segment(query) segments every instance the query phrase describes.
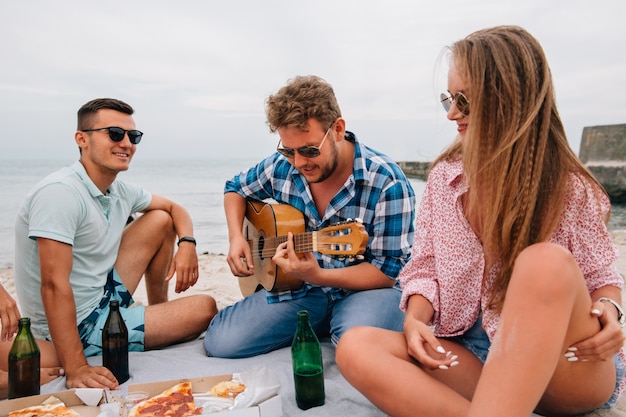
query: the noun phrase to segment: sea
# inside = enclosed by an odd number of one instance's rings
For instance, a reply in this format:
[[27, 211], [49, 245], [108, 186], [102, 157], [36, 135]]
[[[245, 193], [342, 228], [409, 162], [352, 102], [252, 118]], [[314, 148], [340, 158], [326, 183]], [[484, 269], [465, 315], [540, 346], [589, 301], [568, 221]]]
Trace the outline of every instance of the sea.
[[[225, 181], [256, 163], [258, 159], [209, 159], [161, 160], [143, 160], [136, 157], [133, 161], [129, 170], [119, 174], [119, 178], [125, 181], [139, 184], [152, 193], [159, 194], [171, 199], [184, 206], [189, 212], [193, 220], [198, 253], [226, 254], [228, 250], [228, 239], [223, 204], [223, 190]], [[0, 268], [12, 267], [14, 251], [14, 226], [16, 213], [25, 195], [34, 185], [51, 172], [73, 163], [75, 160], [52, 159], [54, 160], [0, 160]], [[626, 206], [614, 206], [608, 229], [626, 231]], [[418, 179], [409, 179], [419, 201], [426, 182]]]

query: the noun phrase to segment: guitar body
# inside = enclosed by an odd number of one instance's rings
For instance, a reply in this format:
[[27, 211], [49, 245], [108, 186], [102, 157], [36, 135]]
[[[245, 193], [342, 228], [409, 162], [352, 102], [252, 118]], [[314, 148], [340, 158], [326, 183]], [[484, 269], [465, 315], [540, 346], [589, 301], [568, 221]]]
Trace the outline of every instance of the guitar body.
[[239, 283], [242, 294], [247, 296], [263, 288], [269, 291], [278, 291], [298, 289], [303, 285], [303, 281], [289, 276], [282, 271], [272, 260], [278, 246], [287, 241], [289, 231], [293, 233], [294, 251], [298, 254], [314, 252], [345, 258], [352, 260], [365, 252], [366, 247], [369, 237], [362, 222], [349, 220], [326, 227], [319, 231], [305, 232], [305, 226], [304, 217], [301, 212], [291, 206], [284, 204], [269, 204], [261, 202], [248, 200], [243, 228], [243, 233], [250, 247], [255, 268], [255, 274], [249, 277], [239, 277]]
[[304, 217], [300, 211], [286, 204], [268, 204], [261, 202], [248, 200], [246, 214], [243, 229], [244, 235], [249, 242], [255, 267], [255, 275], [248, 277], [239, 277], [239, 283], [242, 294], [248, 296], [262, 287], [269, 291], [276, 291], [299, 288], [303, 284], [301, 280], [289, 277], [271, 259], [275, 253], [276, 245], [272, 244], [266, 239], [286, 235], [290, 232], [295, 233], [304, 233], [305, 229]]

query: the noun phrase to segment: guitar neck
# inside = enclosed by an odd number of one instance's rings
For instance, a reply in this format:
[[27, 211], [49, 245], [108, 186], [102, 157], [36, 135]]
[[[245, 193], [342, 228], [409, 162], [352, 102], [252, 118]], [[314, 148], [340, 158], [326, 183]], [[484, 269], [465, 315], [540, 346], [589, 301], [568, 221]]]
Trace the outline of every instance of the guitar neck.
[[[296, 253], [317, 252], [317, 231], [307, 232], [293, 235], [294, 239], [294, 249]], [[263, 241], [262, 258], [271, 258], [275, 253], [278, 246], [288, 240], [287, 234], [282, 236], [265, 237]]]

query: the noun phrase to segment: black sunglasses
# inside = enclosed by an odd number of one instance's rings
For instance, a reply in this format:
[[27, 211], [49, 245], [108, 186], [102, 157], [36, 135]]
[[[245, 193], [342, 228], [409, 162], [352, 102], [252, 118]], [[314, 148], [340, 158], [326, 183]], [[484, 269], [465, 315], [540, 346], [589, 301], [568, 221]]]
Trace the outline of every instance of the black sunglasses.
[[334, 124], [334, 121], [326, 132], [319, 146], [307, 146], [294, 149], [292, 148], [280, 147], [280, 139], [276, 149], [279, 153], [288, 158], [294, 158], [296, 150], [301, 156], [308, 158], [314, 158], [320, 155], [322, 147], [331, 129]]
[[109, 135], [110, 139], [115, 142], [119, 142], [123, 140], [126, 133], [128, 133], [128, 136], [131, 143], [135, 145], [139, 143], [142, 138], [143, 132], [136, 130], [126, 130], [119, 127], [102, 127], [104, 128], [87, 129], [81, 130], [84, 132], [92, 132], [96, 131], [107, 130]]
[[446, 112], [450, 110], [452, 103], [455, 103], [460, 112], [465, 116], [469, 115], [469, 102], [466, 96], [462, 92], [458, 92], [453, 96], [448, 93], [442, 93], [440, 96], [441, 103]]

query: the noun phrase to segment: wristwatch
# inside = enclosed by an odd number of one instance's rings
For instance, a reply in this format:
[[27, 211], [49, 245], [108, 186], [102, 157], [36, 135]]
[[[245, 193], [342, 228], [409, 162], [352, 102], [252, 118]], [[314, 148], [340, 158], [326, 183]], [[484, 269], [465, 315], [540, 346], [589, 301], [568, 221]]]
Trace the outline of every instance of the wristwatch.
[[621, 327], [624, 327], [626, 323], [626, 316], [623, 309], [619, 303], [612, 299], [607, 297], [602, 297], [597, 300], [600, 302], [608, 302], [610, 303], [616, 308], [618, 312], [618, 316], [617, 318], [619, 323]]
[[189, 242], [194, 244], [194, 246], [196, 246], [196, 242], [195, 238], [187, 236], [184, 236], [179, 239], [177, 243], [178, 247], [182, 242]]

